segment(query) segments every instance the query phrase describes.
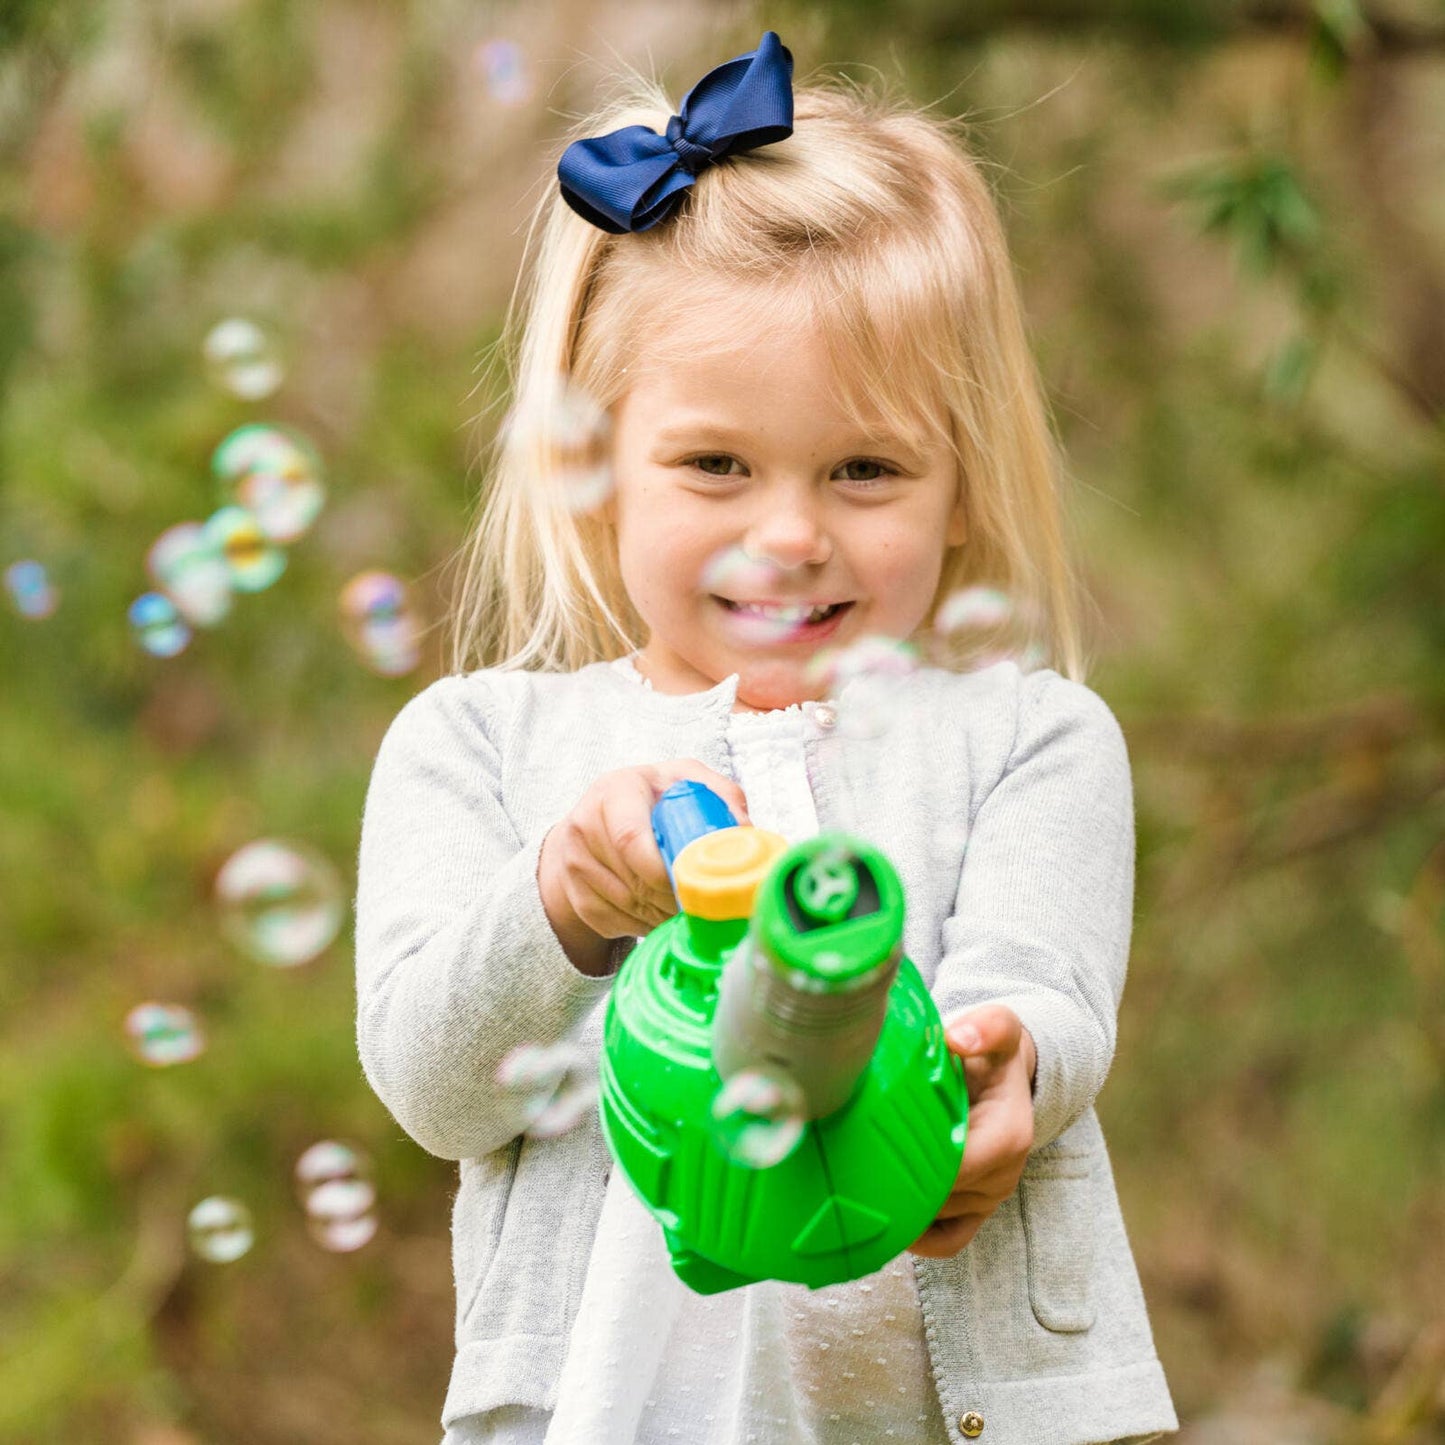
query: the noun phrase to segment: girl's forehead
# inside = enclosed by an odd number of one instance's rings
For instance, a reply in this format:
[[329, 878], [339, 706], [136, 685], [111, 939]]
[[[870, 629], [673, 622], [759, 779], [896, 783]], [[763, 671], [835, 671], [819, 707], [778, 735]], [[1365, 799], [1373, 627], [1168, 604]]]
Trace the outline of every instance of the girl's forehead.
[[747, 284], [733, 287], [710, 281], [687, 295], [664, 298], [649, 306], [628, 351], [623, 393], [644, 393], [664, 404], [697, 404], [714, 411], [780, 403], [786, 396], [825, 406], [870, 431], [885, 428], [920, 443], [945, 437], [950, 430], [945, 407], [935, 387], [924, 382], [930, 367], [891, 366], [888, 378], [876, 374], [867, 349], [850, 333], [848, 320], [787, 287]]

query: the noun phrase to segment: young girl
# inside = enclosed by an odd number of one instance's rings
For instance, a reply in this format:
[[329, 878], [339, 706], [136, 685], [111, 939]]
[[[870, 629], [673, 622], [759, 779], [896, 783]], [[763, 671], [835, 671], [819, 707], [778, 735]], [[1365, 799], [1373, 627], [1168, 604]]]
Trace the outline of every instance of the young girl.
[[[495, 663], [437, 681], [403, 709], [382, 743], [365, 809], [357, 905], [358, 1031], [366, 1077], [409, 1135], [461, 1168], [453, 1218], [457, 1355], [443, 1414], [447, 1442], [773, 1442], [1049, 1445], [1145, 1439], [1175, 1428], [1093, 1103], [1111, 1062], [1131, 928], [1134, 848], [1131, 782], [1124, 740], [1108, 707], [1085, 686], [1050, 436], [997, 214], [979, 169], [937, 119], [834, 86], [791, 90], [791, 56], [771, 32], [756, 49], [708, 73], [678, 109], [654, 93], [591, 122], [563, 156], [513, 316], [515, 404], [474, 544], [458, 625], [461, 656]], [[796, 839], [843, 827], [885, 850], [907, 890], [906, 952], [932, 988], [972, 1100], [967, 1148], [952, 1195], [912, 1249], [872, 1277], [820, 1290], [768, 1282], [705, 1298], [648, 1276], [625, 1181], [612, 1172], [594, 1112], [569, 1132], [542, 1134], [499, 1066], [519, 1045], [570, 1042], [595, 1058], [610, 984], [632, 943], [677, 909], [648, 822], [653, 801], [678, 778], [703, 780], [744, 820]], [[906, 668], [896, 644], [930, 635], [942, 604], [968, 584], [1004, 589], [1034, 629], [1022, 658]], [[823, 664], [872, 649], [893, 660], [882, 727], [863, 679]], [[611, 422], [603, 456], [588, 456], [576, 396]], [[596, 462], [610, 467], [611, 490], [598, 499]]]

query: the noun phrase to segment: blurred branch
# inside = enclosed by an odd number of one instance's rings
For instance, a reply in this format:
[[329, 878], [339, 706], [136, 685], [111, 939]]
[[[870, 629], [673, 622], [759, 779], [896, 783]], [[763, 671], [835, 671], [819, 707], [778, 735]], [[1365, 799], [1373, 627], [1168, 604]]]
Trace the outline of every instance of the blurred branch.
[[[1368, 11], [1361, 7], [1359, 14], [1375, 50], [1381, 54], [1398, 55], [1445, 50], [1445, 26], [1435, 27], [1407, 22], [1401, 18]], [[1239, 7], [1236, 30], [1240, 32], [1271, 32], [1297, 35], [1303, 39], [1312, 36], [1319, 22], [1316, 6], [1263, 3]]]
[[[1369, 61], [1354, 68], [1349, 95], [1348, 125], [1355, 143], [1347, 150], [1357, 177], [1361, 216], [1370, 224], [1372, 251], [1387, 261], [1378, 280], [1394, 334], [1386, 356], [1355, 331], [1344, 330], [1344, 338], [1376, 367], [1415, 415], [1438, 428], [1445, 422], [1445, 345], [1440, 338], [1445, 322], [1445, 275], [1441, 275], [1437, 247], [1419, 206], [1419, 178], [1402, 156], [1400, 138], [1411, 126], [1398, 72]], [[1344, 318], [1336, 316], [1333, 324], [1340, 326]]]
[[1438, 1419], [1440, 1392], [1445, 1383], [1445, 1322], [1438, 1322], [1421, 1331], [1397, 1369], [1386, 1384], [1363, 1422], [1363, 1430], [1357, 1424], [1344, 1436], [1358, 1445], [1403, 1445], [1406, 1441], [1418, 1438], [1417, 1431]]
[[1417, 703], [1407, 695], [1389, 692], [1337, 710], [1261, 721], [1199, 716], [1129, 719], [1127, 729], [1130, 744], [1142, 752], [1193, 763], [1226, 762], [1232, 768], [1274, 769], [1279, 763], [1299, 759], [1302, 755], [1357, 746], [1388, 749], [1419, 739], [1429, 726]]
[[[1337, 318], [1332, 323], [1341, 337], [1365, 362], [1373, 367], [1384, 381], [1399, 395], [1406, 407], [1429, 427], [1445, 427], [1445, 411], [1430, 389], [1380, 350], [1354, 327]], [[1445, 307], [1437, 304], [1435, 309], [1445, 314]], [[1423, 295], [1424, 287], [1416, 295]]]
[[1385, 788], [1365, 802], [1335, 782], [1296, 797], [1272, 839], [1265, 841], [1269, 819], [1246, 839], [1243, 861], [1257, 868], [1276, 866], [1377, 830], [1392, 819], [1445, 799], [1445, 764], [1419, 778]]
[[[1363, 732], [1324, 751], [1341, 765], [1330, 782], [1299, 793], [1283, 804], [1251, 808], [1232, 775], [1235, 761], [1246, 758], [1259, 764], [1285, 755], [1287, 739], [1306, 740], [1322, 722], [1309, 723], [1286, 724], [1275, 736], [1261, 729], [1235, 731], [1236, 754], [1224, 752], [1227, 724], [1195, 736], [1209, 760], [1231, 765], [1211, 789], [1209, 803], [1183, 856], [1169, 869], [1156, 907], [1166, 916], [1176, 906], [1213, 898], [1246, 875], [1287, 864], [1378, 832], [1394, 820], [1445, 801], [1445, 764], [1436, 763], [1421, 774], [1392, 780], [1386, 762], [1392, 732]], [[1395, 730], [1395, 745], [1405, 741]]]
[[[1141, 39], [1191, 47], [1259, 34], [1291, 36], [1308, 43], [1315, 37], [1321, 22], [1316, 5], [1275, 3], [1266, 0], [1234, 5], [1162, 6], [1144, 3], [1079, 4], [1064, 0], [1016, 0], [1005, 7], [944, 6], [919, 27], [921, 44], [967, 43], [1009, 31], [1033, 29], [1059, 36], [1087, 32], [1115, 32]], [[1370, 48], [1380, 55], [1398, 56], [1445, 51], [1445, 26], [1432, 26], [1360, 9]]]

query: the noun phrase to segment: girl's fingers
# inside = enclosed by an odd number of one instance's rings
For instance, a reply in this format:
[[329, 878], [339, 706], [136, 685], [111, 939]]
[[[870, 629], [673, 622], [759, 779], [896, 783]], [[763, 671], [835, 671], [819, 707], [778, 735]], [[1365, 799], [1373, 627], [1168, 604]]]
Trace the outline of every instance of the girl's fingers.
[[987, 1215], [970, 1215], [931, 1225], [917, 1241], [910, 1247], [909, 1252], [925, 1258], [949, 1258], [959, 1253], [972, 1239], [986, 1219]]
[[748, 824], [749, 817], [745, 795], [737, 783], [719, 774], [696, 759], [681, 759], [638, 770], [653, 775], [657, 797], [675, 782], [687, 780], [701, 782], [721, 797], [739, 824]]
[[635, 911], [635, 905], [627, 886], [611, 874], [600, 870], [594, 874], [576, 879], [581, 896], [575, 906], [578, 916], [593, 931], [606, 938], [629, 936], [650, 931], [669, 916], [658, 909], [640, 914]]
[[1005, 1088], [976, 1103], [970, 1110], [964, 1153], [959, 1177], [978, 1178], [996, 1172], [1020, 1169], [1034, 1143], [1034, 1124], [1032, 1102], [1020, 1081], [1011, 1089]]
[[682, 759], [663, 764], [621, 769], [598, 780], [571, 817], [564, 868], [577, 887], [572, 911], [591, 929], [608, 938], [646, 932], [676, 914], [677, 905], [666, 866], [652, 832], [651, 812], [656, 800], [672, 783], [686, 779], [698, 780], [717, 792], [740, 822], [747, 822], [746, 801], [739, 786], [695, 759]]
[[971, 1189], [952, 1193], [935, 1215], [935, 1222], [949, 1220], [964, 1216], [990, 1213], [1008, 1198], [1008, 1193], [997, 1193], [985, 1190]]
[[594, 844], [594, 853], [599, 862], [634, 890], [639, 905], [666, 909], [668, 917], [676, 908], [666, 867], [651, 830], [650, 811], [651, 788], [644, 778], [633, 773], [616, 793], [610, 793], [599, 800], [600, 824]]

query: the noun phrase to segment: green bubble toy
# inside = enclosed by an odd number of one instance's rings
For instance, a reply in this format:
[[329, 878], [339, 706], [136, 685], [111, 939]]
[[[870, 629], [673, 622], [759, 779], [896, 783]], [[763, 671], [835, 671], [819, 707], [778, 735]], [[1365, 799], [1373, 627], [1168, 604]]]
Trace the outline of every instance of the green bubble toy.
[[[617, 1165], [662, 1228], [674, 1269], [687, 1286], [705, 1296], [769, 1278], [822, 1287], [876, 1272], [920, 1237], [949, 1195], [963, 1157], [968, 1102], [961, 1061], [946, 1047], [940, 1015], [915, 965], [901, 953], [905, 903], [897, 872], [877, 848], [838, 832], [790, 846], [776, 834], [738, 825], [720, 798], [700, 783], [682, 782], [668, 789], [653, 809], [653, 832], [667, 864], [681, 911], [640, 941], [622, 967], [608, 1003], [600, 1075], [600, 1113], [604, 1136]], [[725, 1086], [738, 1107], [728, 1119], [772, 1138], [766, 1157], [742, 1153], [714, 1112]], [[778, 1103], [792, 1118], [770, 1118]]]

